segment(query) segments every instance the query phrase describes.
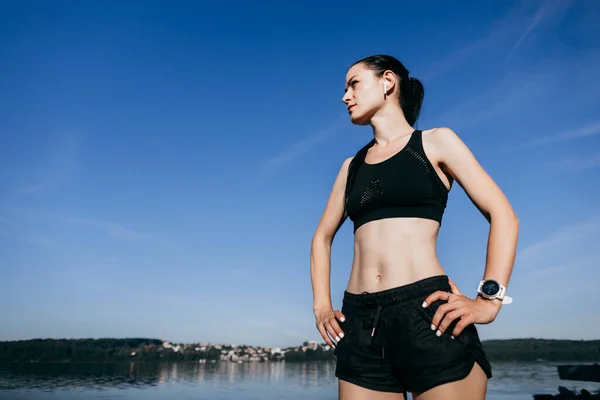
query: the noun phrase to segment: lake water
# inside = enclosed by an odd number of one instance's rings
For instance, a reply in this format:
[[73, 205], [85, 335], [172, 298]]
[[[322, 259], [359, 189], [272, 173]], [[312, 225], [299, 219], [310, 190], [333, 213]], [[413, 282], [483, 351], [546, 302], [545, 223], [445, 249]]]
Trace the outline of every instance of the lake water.
[[[131, 363], [117, 364], [30, 364], [23, 366], [0, 366], [0, 399], [28, 399], [35, 400], [58, 399], [189, 399], [207, 400], [232, 399], [249, 400], [253, 399], [270, 400], [280, 399], [303, 400], [337, 400], [337, 380], [334, 375], [335, 364], [331, 362], [314, 363], [225, 363], [205, 364], [189, 363], [155, 364]], [[556, 394], [559, 385], [578, 389], [585, 388], [591, 391], [600, 390], [600, 383], [560, 381], [554, 364], [501, 363], [492, 365], [494, 377], [489, 381], [487, 400], [500, 400], [533, 399], [532, 395], [538, 393]]]

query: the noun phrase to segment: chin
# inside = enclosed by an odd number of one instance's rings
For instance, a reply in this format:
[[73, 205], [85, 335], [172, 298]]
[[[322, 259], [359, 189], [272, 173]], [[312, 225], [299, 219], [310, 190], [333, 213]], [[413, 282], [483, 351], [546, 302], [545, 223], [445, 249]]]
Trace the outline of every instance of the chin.
[[351, 113], [350, 117], [350, 121], [355, 125], [368, 125], [370, 121], [370, 118], [366, 115], [352, 115]]

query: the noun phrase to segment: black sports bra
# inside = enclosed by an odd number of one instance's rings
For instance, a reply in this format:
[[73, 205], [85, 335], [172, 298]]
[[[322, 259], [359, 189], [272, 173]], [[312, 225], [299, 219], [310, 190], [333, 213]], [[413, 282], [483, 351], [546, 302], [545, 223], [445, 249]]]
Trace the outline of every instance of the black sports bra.
[[360, 163], [348, 196], [347, 205], [347, 214], [354, 224], [354, 233], [363, 224], [375, 220], [398, 217], [417, 217], [435, 220], [441, 224], [448, 197], [448, 191], [425, 154], [422, 143], [422, 131], [416, 129], [412, 134], [406, 146], [400, 151], [385, 161], [375, 164], [366, 164], [363, 159], [355, 161]]

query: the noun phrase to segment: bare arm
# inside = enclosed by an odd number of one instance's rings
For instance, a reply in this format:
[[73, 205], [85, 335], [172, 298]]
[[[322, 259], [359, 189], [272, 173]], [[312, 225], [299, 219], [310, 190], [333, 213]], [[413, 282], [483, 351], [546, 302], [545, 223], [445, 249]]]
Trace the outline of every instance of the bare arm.
[[454, 178], [464, 190], [474, 204], [490, 223], [486, 262], [483, 278], [496, 280], [507, 287], [513, 270], [518, 238], [519, 222], [515, 213], [506, 196], [481, 166], [471, 152], [458, 136], [449, 128], [439, 128], [432, 133], [440, 155], [440, 160], [444, 170]]
[[331, 246], [335, 235], [339, 229], [344, 215], [344, 197], [348, 168], [352, 157], [345, 160], [334, 183], [328, 202], [313, 237], [310, 256], [310, 268], [313, 292], [313, 309], [316, 321], [316, 326], [324, 340], [330, 345], [335, 346], [334, 339], [336, 343], [345, 335], [339, 325], [338, 320], [344, 322], [344, 315], [339, 311], [333, 311], [330, 289]]
[[[469, 149], [453, 131], [447, 128], [439, 128], [431, 131], [431, 139], [440, 167], [461, 186], [474, 204], [490, 223], [484, 279], [493, 279], [507, 286], [511, 276], [515, 258], [519, 227], [519, 221], [507, 198], [478, 162]], [[427, 297], [422, 307], [427, 307], [437, 300], [447, 301], [438, 307], [432, 319], [432, 327], [437, 330], [436, 334], [440, 336], [447, 330], [453, 321], [458, 321], [452, 331], [454, 337], [458, 336], [466, 326], [474, 323], [487, 324], [495, 319], [502, 305], [500, 300], [485, 300], [478, 296], [474, 299], [463, 295], [454, 284], [450, 282], [451, 292], [437, 291]]]
[[352, 158], [349, 158], [344, 161], [335, 181], [328, 202], [312, 239], [310, 258], [310, 268], [313, 292], [313, 307], [315, 311], [321, 309], [332, 309], [330, 289], [330, 278], [331, 246], [335, 235], [340, 226], [340, 222], [344, 213], [344, 197], [348, 168]]

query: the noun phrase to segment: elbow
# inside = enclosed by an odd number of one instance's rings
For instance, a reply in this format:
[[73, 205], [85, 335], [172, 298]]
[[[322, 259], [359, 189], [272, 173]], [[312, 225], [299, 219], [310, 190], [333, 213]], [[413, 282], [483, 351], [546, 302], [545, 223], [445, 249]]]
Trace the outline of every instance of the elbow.
[[516, 213], [512, 208], [507, 208], [509, 209], [505, 209], [499, 210], [495, 212], [490, 213], [490, 221], [501, 221], [501, 224], [505, 225], [506, 224], [511, 226], [518, 231], [520, 225], [520, 221]]
[[519, 235], [520, 227], [520, 221], [518, 217], [514, 211], [513, 214], [513, 219], [516, 233], [517, 237]]
[[520, 221], [514, 209], [512, 207], [507, 211], [509, 221], [514, 225], [516, 226], [516, 229], [518, 229], [520, 224]]
[[505, 223], [510, 225], [514, 231], [518, 232], [520, 227], [520, 221], [516, 213], [512, 209], [510, 210], [505, 215], [504, 220], [507, 222]]
[[332, 240], [327, 236], [319, 232], [316, 232], [313, 236], [312, 241], [311, 243], [313, 248], [318, 246], [327, 245], [331, 245]]
[[319, 230], [317, 230], [313, 236], [311, 244], [313, 249], [316, 247], [318, 247], [327, 246], [325, 247], [331, 246], [333, 239], [332, 235], [328, 235], [323, 232]]

